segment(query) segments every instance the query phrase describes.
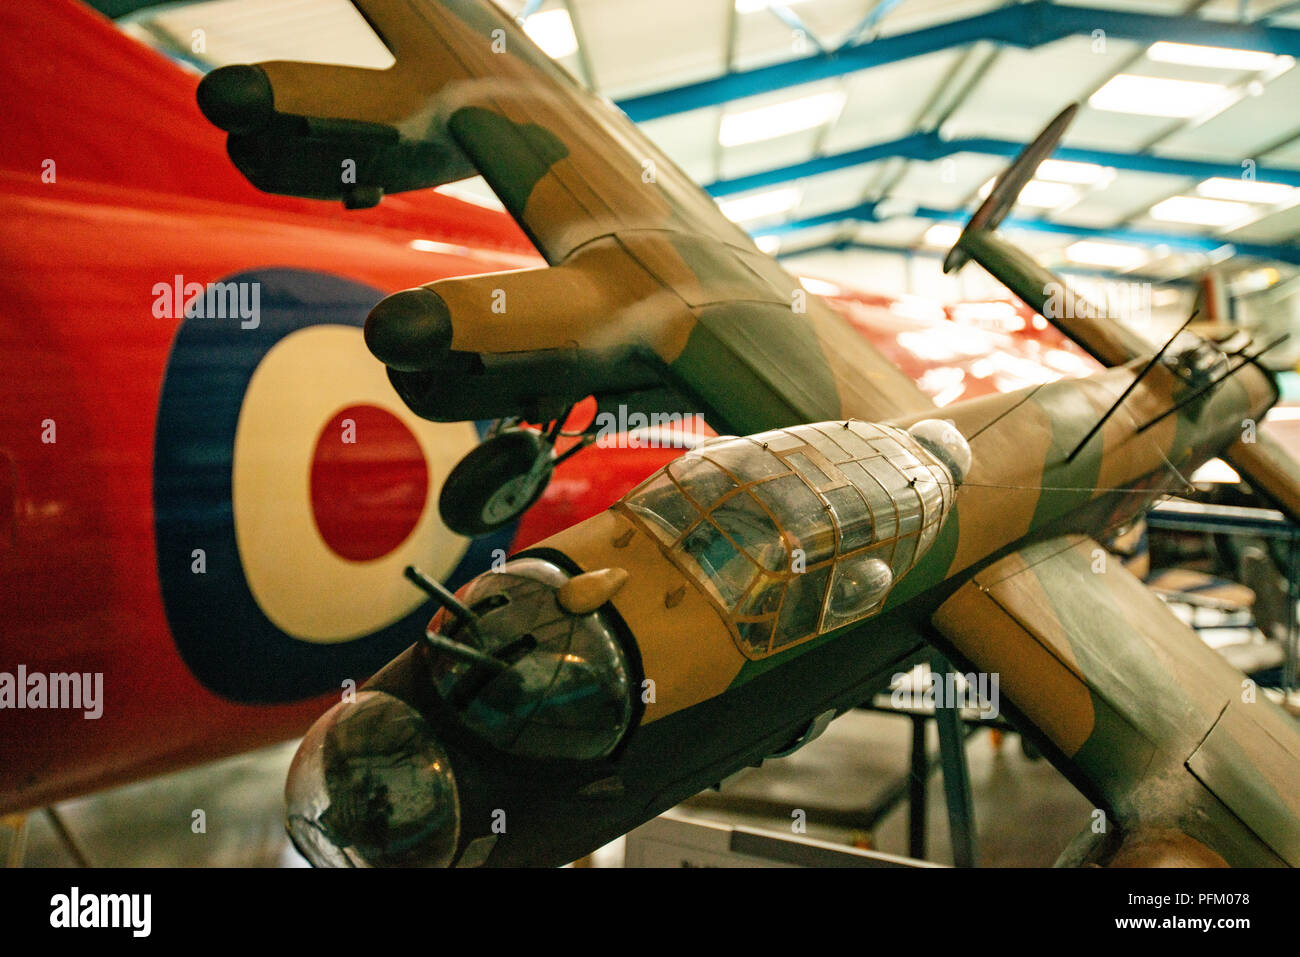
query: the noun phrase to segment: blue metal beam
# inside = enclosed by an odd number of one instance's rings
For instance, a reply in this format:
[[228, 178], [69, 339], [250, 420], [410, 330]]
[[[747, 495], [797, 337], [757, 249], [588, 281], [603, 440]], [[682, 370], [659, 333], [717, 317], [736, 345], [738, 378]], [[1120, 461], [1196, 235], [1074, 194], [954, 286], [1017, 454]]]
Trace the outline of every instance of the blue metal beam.
[[[1005, 229], [1019, 229], [1116, 242], [1125, 242], [1144, 247], [1164, 246], [1183, 251], [1209, 253], [1226, 246], [1234, 247], [1236, 254], [1300, 265], [1300, 246], [1288, 244], [1261, 244], [1237, 242], [1227, 239], [1202, 235], [1155, 232], [1124, 227], [1102, 228], [1059, 223], [1037, 218], [1010, 218], [1002, 224]], [[786, 235], [816, 226], [852, 221], [879, 222], [883, 220], [876, 203], [863, 203], [853, 207], [753, 230], [753, 236]], [[915, 209], [910, 215], [920, 219], [964, 224], [969, 217], [969, 212], [958, 209], [942, 209], [922, 206]]]
[[[1091, 163], [1125, 170], [1201, 179], [1210, 177], [1241, 178], [1245, 167], [1242, 163], [1223, 163], [1154, 155], [1149, 153], [1135, 154], [1096, 149], [1061, 147], [1052, 154], [1056, 159]], [[966, 150], [1011, 158], [1019, 154], [1024, 145], [1013, 141], [973, 137], [957, 141], [959, 150]], [[1255, 178], [1260, 181], [1282, 183], [1300, 188], [1300, 169], [1272, 166], [1256, 165], [1254, 170]]]
[[[778, 185], [802, 178], [845, 169], [889, 158], [931, 161], [962, 152], [969, 152], [1010, 158], [1019, 154], [1025, 144], [1015, 141], [983, 137], [969, 137], [944, 140], [936, 133], [917, 132], [894, 140], [706, 184], [703, 188], [716, 197]], [[1142, 154], [1134, 154], [1096, 149], [1060, 147], [1052, 155], [1057, 159], [1093, 163], [1125, 170], [1201, 179], [1212, 177], [1241, 178], [1242, 165]], [[1300, 187], [1300, 169], [1257, 165], [1255, 172], [1256, 180]]]
[[905, 157], [911, 159], [934, 159], [949, 154], [943, 141], [934, 133], [917, 132], [900, 138], [840, 153], [813, 158], [806, 161], [704, 184], [703, 188], [713, 196], [723, 196], [780, 184], [797, 179], [836, 171], [893, 157]]
[[873, 5], [857, 24], [848, 33], [840, 45], [840, 49], [848, 48], [870, 35], [879, 24], [902, 0], [875, 0]]
[[776, 0], [769, 0], [767, 10], [793, 32], [801, 33], [820, 51], [825, 52], [828, 48], [815, 33], [792, 11], [786, 6]]
[[879, 214], [875, 203], [868, 202], [828, 213], [788, 221], [755, 230], [750, 234], [754, 236], [774, 235], [779, 236], [818, 226], [839, 223], [847, 221], [878, 222], [884, 219]]
[[874, 41], [829, 53], [822, 53], [751, 70], [736, 72], [680, 87], [626, 99], [617, 103], [634, 121], [640, 122], [843, 75], [876, 66], [959, 46], [984, 37], [1014, 44], [1017, 32], [1023, 28], [1022, 5], [1000, 9], [908, 33], [878, 38]]
[[823, 80], [983, 40], [1031, 49], [1072, 35], [1090, 36], [1099, 29], [1109, 38], [1148, 42], [1161, 40], [1289, 55], [1300, 58], [1300, 30], [1258, 22], [1250, 23], [1205, 20], [1192, 16], [1139, 13], [1114, 9], [1059, 5], [1043, 0], [1030, 0], [968, 17], [835, 50], [622, 100], [618, 105], [636, 122], [644, 121]]

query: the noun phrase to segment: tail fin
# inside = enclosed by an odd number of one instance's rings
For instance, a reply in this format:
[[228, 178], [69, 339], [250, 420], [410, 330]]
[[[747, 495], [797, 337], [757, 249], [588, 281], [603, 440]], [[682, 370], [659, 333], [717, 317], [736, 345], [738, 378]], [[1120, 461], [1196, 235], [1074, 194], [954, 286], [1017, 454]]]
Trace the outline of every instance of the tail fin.
[[1078, 110], [1077, 102], [1061, 111], [998, 178], [990, 194], [972, 216], [944, 263], [944, 272], [952, 272], [973, 259], [1098, 361], [1113, 367], [1150, 353], [1151, 345], [1075, 293], [1065, 281], [1018, 248], [996, 235], [995, 230], [1015, 205], [1020, 192], [1033, 177], [1040, 163], [1052, 153]]
[[[972, 216], [944, 263], [945, 273], [958, 269], [972, 258], [1092, 356], [1108, 366], [1122, 365], [1153, 351], [1148, 342], [1073, 292], [1065, 281], [994, 232], [1014, 206], [1021, 191], [1032, 178], [1039, 164], [1053, 152], [1077, 111], [1079, 104], [1071, 104], [1053, 119], [998, 178], [990, 194]], [[1258, 492], [1277, 506], [1293, 521], [1300, 525], [1300, 463], [1281, 445], [1260, 434], [1253, 442], [1237, 441], [1224, 456]]]

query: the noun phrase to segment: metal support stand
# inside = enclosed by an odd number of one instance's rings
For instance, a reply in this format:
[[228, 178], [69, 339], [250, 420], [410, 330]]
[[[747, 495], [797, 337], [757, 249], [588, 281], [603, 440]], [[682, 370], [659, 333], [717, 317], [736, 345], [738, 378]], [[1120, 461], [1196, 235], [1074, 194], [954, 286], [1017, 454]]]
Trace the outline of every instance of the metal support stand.
[[44, 809], [49, 822], [59, 840], [78, 868], [88, 868], [92, 866], [88, 857], [71, 832], [54, 806], [50, 806]]
[[[965, 736], [959, 711], [954, 702], [944, 701], [935, 709], [935, 720], [939, 735], [941, 761], [954, 864], [958, 867], [974, 867], [976, 859], [976, 849], [973, 806], [968, 769], [965, 757], [964, 744]], [[952, 670], [947, 661], [936, 654], [931, 663], [931, 669], [937, 675], [945, 675]]]
[[926, 747], [926, 718], [921, 715], [910, 715], [911, 731], [911, 772], [909, 776], [908, 835], [909, 857], [924, 860], [926, 851], [926, 811], [930, 765]]
[[1297, 668], [1300, 664], [1300, 629], [1297, 625], [1297, 604], [1300, 600], [1300, 530], [1281, 513], [1270, 509], [1204, 505], [1189, 502], [1171, 501], [1154, 507], [1146, 514], [1149, 528], [1231, 535], [1246, 535], [1283, 540], [1283, 546], [1286, 550], [1286, 568], [1288, 609], [1286, 614], [1287, 634], [1284, 643], [1283, 673], [1280, 680], [1281, 686], [1288, 695], [1297, 688]]
[[[802, 803], [810, 819], [824, 825], [871, 832], [906, 799], [908, 807], [907, 832], [909, 857], [922, 860], [926, 857], [928, 813], [928, 779], [936, 768], [942, 768], [954, 863], [958, 866], [975, 867], [977, 857], [973, 802], [964, 749], [965, 739], [982, 729], [1016, 730], [1000, 718], [985, 719], [969, 714], [963, 716], [961, 708], [900, 708], [890, 703], [890, 695], [884, 692], [861, 708], [908, 718], [911, 735], [909, 769], [862, 808], [846, 809]], [[788, 821], [789, 802], [763, 797], [705, 791], [684, 803], [699, 810], [725, 811]], [[929, 720], [934, 719], [939, 729], [939, 754], [929, 753], [926, 733]], [[937, 678], [953, 670], [946, 660], [935, 655], [929, 664]]]

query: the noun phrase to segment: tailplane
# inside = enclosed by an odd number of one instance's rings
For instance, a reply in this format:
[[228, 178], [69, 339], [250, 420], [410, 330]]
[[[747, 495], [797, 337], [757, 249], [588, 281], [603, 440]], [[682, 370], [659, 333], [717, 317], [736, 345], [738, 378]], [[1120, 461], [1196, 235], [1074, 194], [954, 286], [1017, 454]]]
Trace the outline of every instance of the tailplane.
[[[1022, 189], [1032, 179], [1040, 163], [1054, 151], [1079, 108], [1076, 102], [1059, 113], [996, 180], [991, 192], [975, 212], [944, 261], [944, 272], [953, 272], [973, 259], [1079, 346], [1107, 366], [1123, 365], [1153, 353], [1151, 344], [1101, 308], [1087, 302], [1066, 281], [994, 232], [1015, 206]], [[1174, 370], [1188, 380], [1189, 388], [1182, 404], [1199, 398], [1247, 364], [1257, 365], [1262, 354], [1280, 344], [1280, 339], [1259, 347], [1243, 335], [1216, 347], [1182, 331], [1143, 366], [1142, 377], [1161, 359], [1175, 366], [1196, 366]], [[1300, 525], [1300, 463], [1281, 445], [1249, 429], [1249, 440], [1239, 440], [1223, 454], [1257, 492], [1283, 511], [1294, 522]], [[1187, 348], [1180, 349], [1176, 340], [1187, 335]], [[1180, 406], [1173, 406], [1165, 415], [1172, 414]]]

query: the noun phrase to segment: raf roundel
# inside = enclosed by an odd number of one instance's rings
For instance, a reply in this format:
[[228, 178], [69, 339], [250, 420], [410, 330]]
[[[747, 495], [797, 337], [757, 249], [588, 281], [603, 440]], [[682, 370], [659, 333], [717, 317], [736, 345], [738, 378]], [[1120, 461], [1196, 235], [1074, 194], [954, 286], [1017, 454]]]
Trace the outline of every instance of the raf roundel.
[[405, 408], [363, 342], [362, 323], [383, 292], [325, 274], [277, 269], [229, 277], [225, 282], [260, 283], [261, 314], [254, 329], [233, 320], [189, 314], [177, 331], [163, 384], [155, 446], [155, 524], [160, 580], [170, 628], [184, 660], [206, 688], [241, 702], [283, 702], [309, 697], [369, 673], [408, 645], [423, 629], [422, 596], [401, 577], [405, 565], [416, 564], [433, 576], [455, 583], [514, 531], [472, 543], [444, 527], [435, 508], [439, 490], [454, 464], [478, 442], [473, 423], [438, 424], [421, 419]]

